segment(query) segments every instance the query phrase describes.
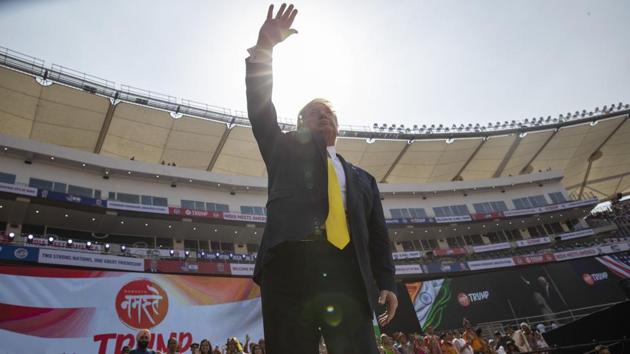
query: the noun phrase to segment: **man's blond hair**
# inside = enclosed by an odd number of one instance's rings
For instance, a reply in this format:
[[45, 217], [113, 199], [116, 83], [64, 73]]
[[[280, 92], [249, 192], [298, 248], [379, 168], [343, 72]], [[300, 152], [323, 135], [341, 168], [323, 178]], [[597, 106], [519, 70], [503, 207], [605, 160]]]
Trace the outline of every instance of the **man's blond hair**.
[[297, 128], [299, 129], [302, 125], [302, 120], [304, 115], [313, 108], [316, 104], [321, 104], [329, 108], [333, 114], [335, 118], [335, 122], [338, 126], [337, 116], [336, 113], [332, 104], [329, 100], [322, 98], [315, 98], [306, 104], [299, 112], [298, 117]]

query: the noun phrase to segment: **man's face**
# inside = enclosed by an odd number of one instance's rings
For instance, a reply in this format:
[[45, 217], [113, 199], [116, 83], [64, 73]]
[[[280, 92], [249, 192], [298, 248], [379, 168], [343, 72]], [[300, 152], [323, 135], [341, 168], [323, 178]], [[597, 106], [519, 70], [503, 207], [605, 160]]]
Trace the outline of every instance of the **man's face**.
[[325, 103], [315, 102], [306, 109], [302, 114], [302, 125], [307, 128], [312, 132], [324, 136], [327, 141], [330, 139], [334, 140], [337, 134], [338, 124], [336, 114]]
[[176, 340], [172, 338], [168, 340], [168, 349], [170, 353], [175, 353], [177, 350], [178, 344], [177, 340]]
[[433, 335], [433, 327], [431, 326], [430, 325], [427, 329], [427, 333], [430, 335]]
[[138, 338], [138, 346], [142, 348], [147, 348], [150, 339], [150, 335], [147, 333], [142, 333]]

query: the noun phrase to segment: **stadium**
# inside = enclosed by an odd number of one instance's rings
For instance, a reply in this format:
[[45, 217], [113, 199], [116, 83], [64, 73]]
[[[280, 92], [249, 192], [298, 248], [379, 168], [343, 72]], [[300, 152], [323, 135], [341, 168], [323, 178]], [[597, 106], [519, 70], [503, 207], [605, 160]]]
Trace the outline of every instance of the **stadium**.
[[[266, 220], [267, 172], [246, 114], [114, 83], [4, 48], [0, 49], [0, 277], [2, 290], [0, 332], [5, 352], [81, 352], [120, 353], [124, 346], [133, 347], [136, 329], [149, 327], [154, 334], [151, 348], [166, 352], [168, 338], [176, 337], [182, 354], [204, 338], [221, 346], [230, 337], [259, 339], [263, 337], [260, 290], [251, 279]], [[403, 126], [378, 123], [363, 127], [341, 127], [336, 150], [349, 161], [372, 174], [378, 181], [394, 259], [400, 307], [395, 321], [376, 331], [392, 335], [460, 330], [466, 318], [487, 337], [524, 322], [542, 331], [550, 344], [586, 352], [599, 342], [614, 350], [627, 347], [628, 319], [616, 329], [577, 335], [592, 317], [627, 312], [630, 269], [630, 203], [624, 200], [630, 188], [630, 105], [617, 102], [550, 116], [480, 124]], [[150, 297], [153, 313], [140, 311]], [[296, 130], [292, 123], [281, 123], [282, 131]]]

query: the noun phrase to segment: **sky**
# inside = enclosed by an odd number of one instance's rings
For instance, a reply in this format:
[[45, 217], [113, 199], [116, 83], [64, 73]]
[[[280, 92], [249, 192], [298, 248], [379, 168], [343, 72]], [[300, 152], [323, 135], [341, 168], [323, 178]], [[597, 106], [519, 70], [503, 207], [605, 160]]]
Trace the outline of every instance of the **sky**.
[[[359, 1], [302, 0], [294, 2], [299, 12], [293, 26], [299, 33], [279, 44], [274, 51], [274, 102], [282, 121], [294, 122], [301, 107], [313, 98], [322, 97], [333, 101], [341, 126], [370, 126], [374, 124], [440, 124], [483, 123], [546, 116], [630, 101], [630, 1], [618, 0], [513, 0]], [[122, 84], [229, 109], [233, 112], [245, 110], [245, 67], [246, 49], [254, 45], [270, 2], [255, 0], [206, 1], [126, 0], [90, 1], [66, 0], [0, 1], [0, 45], [44, 60]]]

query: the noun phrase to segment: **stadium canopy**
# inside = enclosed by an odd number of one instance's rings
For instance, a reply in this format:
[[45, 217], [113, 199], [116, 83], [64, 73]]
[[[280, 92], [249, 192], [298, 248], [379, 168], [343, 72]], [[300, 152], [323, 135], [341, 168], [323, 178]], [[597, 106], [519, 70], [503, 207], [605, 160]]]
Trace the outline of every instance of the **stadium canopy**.
[[[122, 85], [71, 70], [57, 65], [45, 66], [43, 61], [0, 47], [0, 133], [104, 155], [153, 163], [173, 163], [177, 166], [231, 175], [264, 177], [266, 170], [245, 114]], [[381, 183], [409, 184], [482, 179], [551, 170], [563, 171], [563, 184], [574, 198], [593, 195], [603, 200], [630, 191], [630, 106], [619, 103], [588, 111], [568, 113], [555, 117], [543, 117], [483, 125], [473, 124], [446, 127], [440, 124], [408, 127], [373, 124], [367, 127], [341, 128], [337, 151], [350, 161], [372, 173]], [[281, 123], [282, 130], [295, 129], [291, 124]]]

